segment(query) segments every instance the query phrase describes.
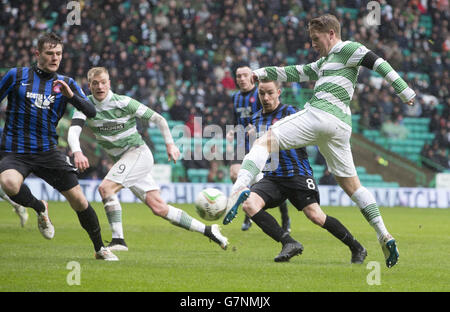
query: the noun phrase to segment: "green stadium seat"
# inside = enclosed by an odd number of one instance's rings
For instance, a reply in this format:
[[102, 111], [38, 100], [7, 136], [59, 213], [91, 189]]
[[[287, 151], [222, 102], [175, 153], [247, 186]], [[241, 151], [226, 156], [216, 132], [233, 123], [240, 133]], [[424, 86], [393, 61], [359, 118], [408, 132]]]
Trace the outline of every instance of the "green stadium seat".
[[207, 169], [192, 169], [192, 168], [187, 170], [187, 176], [189, 180], [189, 181], [193, 182], [202, 183], [206, 183], [209, 172], [209, 170]]

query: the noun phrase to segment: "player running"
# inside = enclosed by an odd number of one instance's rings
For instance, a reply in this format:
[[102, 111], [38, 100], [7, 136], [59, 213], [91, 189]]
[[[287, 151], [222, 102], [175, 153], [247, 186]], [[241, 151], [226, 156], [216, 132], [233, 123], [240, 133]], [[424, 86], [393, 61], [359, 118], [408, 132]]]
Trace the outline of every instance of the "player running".
[[31, 67], [13, 68], [4, 76], [0, 83], [0, 103], [7, 95], [8, 101], [6, 113], [6, 119], [0, 147], [3, 157], [0, 163], [0, 186], [12, 201], [22, 206], [33, 208], [36, 212], [39, 231], [47, 239], [52, 239], [55, 234], [55, 229], [49, 217], [47, 203], [34, 197], [27, 185], [22, 182], [32, 173], [44, 180], [60, 192], [68, 201], [77, 214], [80, 224], [88, 234], [94, 246], [95, 258], [110, 261], [118, 261], [117, 257], [103, 245], [97, 214], [83, 194], [77, 178], [76, 169], [67, 160], [65, 155], [57, 149], [58, 138], [56, 128], [69, 103], [91, 117], [95, 116], [95, 107], [91, 104], [75, 81], [71, 78], [56, 73], [59, 67], [63, 53], [63, 44], [61, 38], [52, 33], [46, 33], [37, 40], [37, 49], [35, 53], [37, 64]]
[[302, 111], [281, 120], [272, 126], [266, 134], [255, 142], [251, 150], [245, 157], [227, 205], [228, 212], [224, 219], [224, 224], [229, 223], [234, 217], [240, 204], [247, 198], [250, 192], [247, 185], [263, 168], [270, 153], [278, 149], [285, 150], [312, 145], [318, 145], [320, 151], [325, 158], [329, 169], [334, 175], [338, 183], [348, 195], [358, 206], [364, 217], [375, 230], [384, 254], [387, 267], [392, 267], [397, 263], [399, 256], [396, 241], [387, 230], [374, 197], [360, 182], [353, 161], [350, 143], [352, 129], [351, 122], [351, 113], [349, 105], [354, 92], [360, 66], [376, 71], [393, 87], [396, 94], [407, 104], [413, 105], [415, 93], [388, 63], [360, 43], [341, 40], [339, 22], [335, 16], [327, 14], [311, 20], [308, 26], [313, 48], [320, 53], [320, 60], [307, 65], [262, 68], [253, 72], [254, 80], [272, 80], [293, 82], [316, 81], [313, 96]]
[[184, 211], [165, 203], [160, 194], [159, 187], [151, 174], [154, 161], [152, 153], [138, 132], [136, 126], [136, 117], [156, 124], [159, 128], [165, 141], [169, 161], [176, 162], [181, 154], [175, 145], [166, 120], [159, 114], [130, 97], [114, 94], [110, 89], [109, 73], [105, 67], [94, 67], [87, 72], [89, 87], [92, 93], [89, 97], [90, 101], [94, 103], [97, 113], [95, 118], [87, 119], [83, 112], [75, 111], [68, 134], [68, 143], [74, 155], [75, 166], [82, 171], [89, 167], [89, 162], [82, 152], [79, 140], [80, 133], [85, 122], [95, 135], [99, 144], [115, 162], [115, 163], [99, 186], [99, 192], [102, 198], [107, 217], [112, 231], [112, 241], [108, 247], [112, 250], [123, 251], [129, 250], [124, 239], [122, 223], [122, 207], [116, 194], [123, 188], [128, 188], [158, 216], [166, 219], [175, 225], [185, 229], [201, 233], [219, 245], [225, 250], [228, 244], [227, 238], [222, 235], [217, 224], [209, 226], [193, 218]]

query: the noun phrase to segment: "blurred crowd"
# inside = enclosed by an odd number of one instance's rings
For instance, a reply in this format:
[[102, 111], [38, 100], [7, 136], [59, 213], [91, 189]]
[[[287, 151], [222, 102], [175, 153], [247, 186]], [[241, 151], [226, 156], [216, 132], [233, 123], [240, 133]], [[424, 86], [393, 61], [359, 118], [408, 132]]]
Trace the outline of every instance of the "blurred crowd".
[[[414, 108], [405, 107], [395, 95], [390, 87], [376, 78], [369, 70], [361, 69], [358, 89], [351, 104], [353, 113], [361, 115], [361, 126], [370, 129], [381, 129], [384, 122], [400, 123], [405, 116], [431, 117], [430, 131], [435, 131], [438, 149], [443, 147], [448, 161], [450, 124], [448, 115], [450, 107], [449, 85], [450, 40], [448, 0], [411, 0], [389, 1], [381, 0], [381, 19], [378, 27], [366, 26], [364, 17], [368, 14], [367, 1], [357, 0], [222, 0], [163, 1], [153, 0], [80, 0], [80, 25], [70, 25], [67, 18], [73, 9], [66, 7], [67, 1], [49, 0], [1, 0], [0, 5], [0, 63], [3, 71], [9, 67], [26, 66], [33, 62], [32, 49], [39, 34], [45, 31], [53, 31], [62, 36], [65, 46], [60, 72], [75, 78], [88, 94], [86, 74], [91, 66], [106, 66], [110, 71], [112, 90], [117, 93], [129, 95], [159, 112], [192, 126], [195, 116], [201, 116], [203, 124], [217, 124], [224, 127], [232, 118], [231, 92], [235, 90], [234, 71], [240, 64], [248, 64], [253, 68], [272, 65], [302, 64], [317, 60], [317, 55], [312, 51], [306, 25], [311, 18], [330, 12], [341, 20], [343, 40], [359, 41], [390, 62], [394, 69], [404, 74], [407, 81], [418, 94]], [[422, 154], [433, 159], [433, 153], [440, 153], [431, 142], [429, 152]], [[423, 26], [424, 15], [431, 20], [431, 29]], [[303, 83], [301, 88], [313, 88], [313, 83]], [[145, 125], [141, 125], [143, 134], [148, 136]]]

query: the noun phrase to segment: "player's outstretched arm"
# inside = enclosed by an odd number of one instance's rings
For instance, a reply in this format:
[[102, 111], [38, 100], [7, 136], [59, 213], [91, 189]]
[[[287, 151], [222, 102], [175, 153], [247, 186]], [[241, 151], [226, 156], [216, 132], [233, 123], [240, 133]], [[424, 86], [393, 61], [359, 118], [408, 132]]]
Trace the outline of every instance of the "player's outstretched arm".
[[319, 70], [316, 62], [305, 65], [293, 65], [282, 67], [271, 66], [258, 69], [253, 72], [253, 81], [269, 81], [292, 82], [296, 82], [313, 81], [318, 80], [318, 76]]
[[169, 161], [173, 160], [175, 164], [176, 162], [180, 156], [180, 152], [179, 150], [174, 143], [173, 137], [172, 136], [167, 122], [165, 118], [159, 114], [155, 112], [154, 112], [149, 120], [151, 122], [155, 123], [158, 127], [163, 137], [166, 144], [166, 149], [168, 157], [168, 161]]
[[361, 62], [361, 65], [375, 71], [383, 77], [394, 89], [397, 96], [399, 96], [402, 101], [410, 105], [413, 105], [416, 94], [399, 75], [391, 66], [388, 62], [371, 51], [368, 51], [365, 55]]

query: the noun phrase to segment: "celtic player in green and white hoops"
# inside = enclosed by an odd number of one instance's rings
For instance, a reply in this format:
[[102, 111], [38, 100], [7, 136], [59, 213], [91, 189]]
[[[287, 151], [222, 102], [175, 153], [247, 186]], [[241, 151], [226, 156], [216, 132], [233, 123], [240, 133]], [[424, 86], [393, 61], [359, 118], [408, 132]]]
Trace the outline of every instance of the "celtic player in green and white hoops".
[[123, 188], [128, 188], [158, 216], [165, 218], [173, 224], [188, 230], [200, 232], [218, 244], [225, 250], [229, 242], [220, 232], [218, 225], [207, 226], [203, 223], [193, 218], [184, 211], [165, 203], [160, 194], [158, 185], [151, 175], [151, 171], [154, 163], [153, 156], [150, 150], [144, 142], [136, 127], [136, 117], [157, 124], [165, 140], [168, 159], [176, 162], [181, 154], [175, 145], [166, 120], [161, 115], [135, 100], [129, 97], [115, 94], [110, 90], [109, 74], [106, 68], [96, 67], [88, 71], [88, 79], [89, 87], [92, 93], [88, 98], [94, 103], [97, 112], [96, 117], [86, 120], [86, 116], [78, 110], [74, 113], [68, 135], [68, 143], [74, 155], [75, 166], [82, 172], [89, 167], [89, 161], [82, 153], [79, 140], [80, 133], [85, 122], [92, 130], [99, 144], [115, 162], [115, 163], [99, 186], [99, 190], [112, 232], [112, 241], [108, 248], [113, 251], [128, 250], [124, 237], [122, 223], [122, 209], [116, 194]]
[[255, 70], [252, 75], [255, 81], [272, 80], [290, 82], [316, 81], [313, 96], [302, 111], [282, 119], [275, 123], [267, 133], [256, 141], [250, 151], [245, 157], [228, 201], [224, 224], [228, 224], [236, 216], [238, 207], [248, 197], [249, 191], [247, 187], [264, 166], [270, 153], [279, 148], [284, 150], [312, 145], [317, 145], [325, 158], [329, 169], [343, 189], [359, 207], [363, 215], [376, 232], [384, 254], [387, 267], [391, 267], [397, 263], [399, 255], [396, 242], [385, 226], [375, 199], [371, 192], [361, 185], [353, 161], [350, 143], [352, 129], [351, 122], [350, 101], [353, 95], [360, 66], [366, 67], [379, 73], [394, 89], [403, 102], [413, 106], [415, 93], [388, 63], [360, 43], [340, 40], [340, 23], [335, 16], [327, 14], [313, 19], [309, 23], [309, 33], [312, 40], [312, 46], [320, 55], [320, 60], [309, 64], [280, 67], [268, 67]]

